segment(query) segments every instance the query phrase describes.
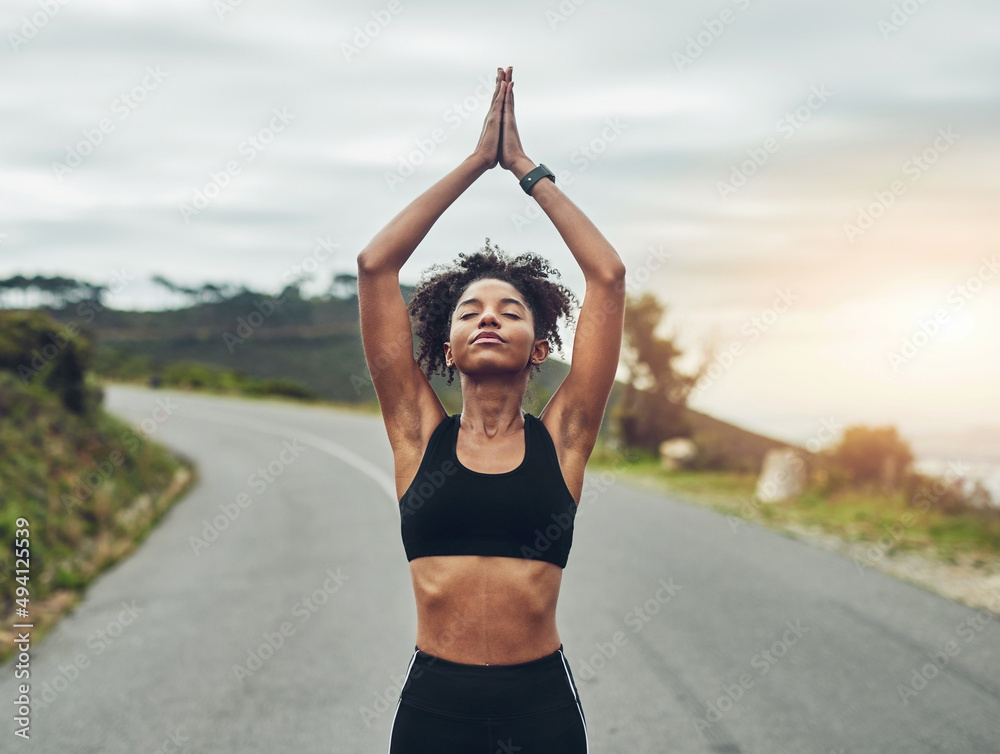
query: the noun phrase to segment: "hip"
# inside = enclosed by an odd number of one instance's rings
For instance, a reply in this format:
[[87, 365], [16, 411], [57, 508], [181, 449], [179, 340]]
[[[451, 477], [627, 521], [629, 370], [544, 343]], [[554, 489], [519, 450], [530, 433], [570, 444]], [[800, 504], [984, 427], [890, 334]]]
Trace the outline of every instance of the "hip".
[[400, 694], [401, 702], [433, 713], [468, 719], [504, 718], [532, 715], [580, 704], [576, 686], [561, 643], [557, 650], [540, 658], [515, 664], [489, 665], [476, 665], [453, 662], [423, 651], [415, 647]]

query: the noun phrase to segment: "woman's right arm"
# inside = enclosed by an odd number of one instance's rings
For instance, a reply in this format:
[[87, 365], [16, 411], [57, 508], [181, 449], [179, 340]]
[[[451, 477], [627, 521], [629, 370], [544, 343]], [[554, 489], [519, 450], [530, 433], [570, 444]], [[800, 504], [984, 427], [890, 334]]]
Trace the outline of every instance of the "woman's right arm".
[[382, 229], [358, 255], [358, 289], [361, 335], [370, 375], [377, 395], [391, 445], [396, 452], [404, 445], [417, 447], [420, 441], [446, 414], [442, 404], [414, 358], [411, 327], [408, 311], [399, 286], [399, 271], [439, 217], [476, 179], [498, 163], [501, 116], [505, 85], [499, 69], [496, 89], [476, 150], [458, 166], [414, 200]]
[[477, 179], [488, 169], [474, 153], [468, 157], [457, 167], [414, 200], [388, 223], [367, 245], [359, 254], [357, 258], [359, 273], [381, 273], [387, 271], [398, 272], [444, 211]]

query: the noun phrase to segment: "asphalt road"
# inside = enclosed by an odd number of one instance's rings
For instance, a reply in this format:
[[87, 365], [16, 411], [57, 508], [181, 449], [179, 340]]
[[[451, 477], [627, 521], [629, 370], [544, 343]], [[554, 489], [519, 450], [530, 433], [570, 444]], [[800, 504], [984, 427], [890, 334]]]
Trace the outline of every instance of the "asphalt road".
[[[83, 603], [32, 651], [31, 742], [13, 737], [12, 700], [17, 697], [12, 661], [0, 671], [0, 698], [7, 704], [2, 750], [51, 754], [250, 753], [386, 752], [395, 698], [415, 642], [415, 611], [393, 492], [391, 454], [380, 418], [334, 410], [116, 387], [106, 393], [110, 409], [145, 428], [151, 437], [189, 455], [200, 467], [200, 483], [165, 518], [135, 553], [95, 582]], [[833, 752], [1000, 752], [1000, 620], [775, 533], [639, 489], [610, 473], [588, 475], [560, 600], [557, 622], [586, 713], [592, 754], [686, 752], [829, 754]]]

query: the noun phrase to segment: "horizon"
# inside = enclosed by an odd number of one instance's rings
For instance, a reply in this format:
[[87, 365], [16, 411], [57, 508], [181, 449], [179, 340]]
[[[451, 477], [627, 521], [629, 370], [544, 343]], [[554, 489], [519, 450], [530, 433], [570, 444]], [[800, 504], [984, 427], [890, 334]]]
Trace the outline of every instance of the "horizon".
[[[916, 464], [931, 468], [956, 458], [974, 464], [985, 464], [992, 469], [997, 466], [990, 483], [1000, 504], [1000, 421], [990, 423], [984, 419], [964, 427], [954, 428], [942, 435], [940, 427], [928, 426], [924, 428], [890, 421], [880, 422], [858, 416], [844, 424], [831, 417], [821, 419], [819, 431], [803, 432], [801, 422], [793, 422], [783, 425], [771, 421], [759, 426], [736, 417], [729, 417], [692, 407], [697, 410], [746, 430], [794, 445], [827, 448], [835, 444], [846, 426], [860, 424], [868, 426], [896, 426], [914, 451]], [[102, 304], [108, 310], [139, 312], [167, 312], [208, 305], [217, 302], [196, 302], [190, 294], [177, 293], [168, 287], [149, 278], [145, 293], [131, 302], [132, 306]], [[22, 291], [21, 302], [24, 306], [5, 305], [3, 292], [0, 290], [0, 310], [37, 310], [52, 305], [52, 298], [37, 292], [29, 295]], [[304, 299], [316, 299], [332, 296], [329, 285], [313, 280], [299, 286]], [[209, 283], [232, 290], [229, 297], [238, 294], [239, 284], [228, 281], [214, 280]], [[134, 285], [126, 270], [118, 271], [117, 278], [131, 284], [133, 293], [143, 292], [143, 287]], [[263, 296], [276, 296], [281, 292], [246, 289], [247, 293]], [[65, 309], [88, 306], [89, 302], [66, 302]], [[548, 357], [569, 364], [570, 360], [553, 353]], [[615, 379], [624, 385], [625, 378], [621, 369]], [[97, 285], [96, 281], [76, 280], [81, 283]], [[333, 276], [345, 272], [333, 270], [330, 277], [331, 284]], [[993, 443], [991, 452], [984, 443]], [[176, 285], [185, 285], [179, 281], [168, 281]], [[339, 296], [343, 301], [350, 297]]]

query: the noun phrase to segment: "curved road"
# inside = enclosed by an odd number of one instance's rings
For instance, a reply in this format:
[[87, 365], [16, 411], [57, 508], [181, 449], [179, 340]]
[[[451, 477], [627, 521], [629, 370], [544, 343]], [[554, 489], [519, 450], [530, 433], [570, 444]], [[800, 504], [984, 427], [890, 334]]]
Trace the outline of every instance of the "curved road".
[[[133, 555], [97, 580], [78, 609], [32, 650], [33, 707], [30, 744], [12, 736], [13, 663], [1, 668], [0, 695], [7, 703], [3, 750], [55, 754], [132, 754], [182, 752], [214, 754], [385, 753], [395, 698], [414, 644], [415, 612], [393, 493], [391, 454], [380, 417], [328, 409], [115, 387], [107, 391], [108, 407], [198, 463], [201, 482], [165, 518]], [[1000, 621], [843, 559], [744, 522], [734, 528], [726, 517], [630, 486], [610, 472], [588, 476], [560, 601], [558, 622], [587, 716], [592, 754], [690, 752], [829, 754], [833, 752], [1000, 752]]]

